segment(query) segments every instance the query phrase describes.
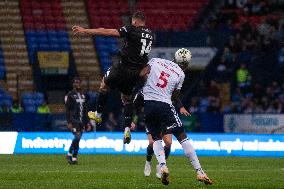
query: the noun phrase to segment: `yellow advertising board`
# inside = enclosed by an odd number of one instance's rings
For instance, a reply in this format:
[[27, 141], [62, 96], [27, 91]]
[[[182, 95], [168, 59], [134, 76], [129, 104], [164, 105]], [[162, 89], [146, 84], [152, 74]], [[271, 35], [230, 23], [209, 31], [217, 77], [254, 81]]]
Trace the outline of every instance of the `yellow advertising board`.
[[49, 52], [41, 51], [37, 53], [37, 56], [40, 68], [42, 73], [45, 74], [67, 74], [67, 72], [69, 65], [69, 52]]
[[69, 53], [67, 52], [46, 52], [40, 51], [42, 52], [38, 52], [37, 54], [40, 67], [41, 68], [45, 69], [46, 68], [63, 68], [67, 69], [69, 65]]

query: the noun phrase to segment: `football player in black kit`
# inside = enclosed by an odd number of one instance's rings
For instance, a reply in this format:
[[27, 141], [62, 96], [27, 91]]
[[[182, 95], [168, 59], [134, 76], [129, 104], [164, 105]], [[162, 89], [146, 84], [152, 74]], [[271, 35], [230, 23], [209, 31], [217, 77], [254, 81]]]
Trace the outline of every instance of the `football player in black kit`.
[[124, 26], [118, 29], [106, 29], [102, 28], [94, 29], [86, 29], [79, 26], [73, 26], [73, 30], [74, 34], [80, 33], [85, 34], [95, 35], [110, 36], [120, 37], [125, 39], [124, 45], [121, 51], [120, 56], [120, 61], [113, 64], [104, 76], [102, 80], [97, 99], [97, 103], [96, 112], [89, 112], [88, 114], [89, 118], [94, 120], [98, 123], [102, 122], [101, 115], [107, 99], [107, 92], [111, 89], [117, 88], [121, 93], [121, 97], [124, 107], [125, 126], [124, 137], [124, 143], [130, 143], [131, 139], [130, 130], [133, 112], [133, 104], [132, 99], [133, 93], [133, 89], [142, 78], [141, 77], [146, 70], [145, 68], [147, 64], [148, 60], [148, 55], [150, 51], [153, 40], [153, 34], [150, 30], [145, 27], [146, 21], [145, 17], [143, 12], [137, 11], [132, 16], [132, 24], [129, 26]]
[[[74, 137], [74, 139], [73, 139], [67, 155], [67, 160], [69, 164], [77, 164], [77, 157], [79, 149], [79, 144], [82, 134], [86, 127], [90, 127], [90, 125], [88, 125], [87, 110], [87, 104], [86, 97], [82, 92], [81, 86], [81, 82], [80, 78], [76, 77], [73, 80], [73, 89], [70, 91], [68, 93], [65, 97], [66, 115], [68, 125], [68, 129], [73, 133]], [[90, 128], [86, 129], [89, 130]]]

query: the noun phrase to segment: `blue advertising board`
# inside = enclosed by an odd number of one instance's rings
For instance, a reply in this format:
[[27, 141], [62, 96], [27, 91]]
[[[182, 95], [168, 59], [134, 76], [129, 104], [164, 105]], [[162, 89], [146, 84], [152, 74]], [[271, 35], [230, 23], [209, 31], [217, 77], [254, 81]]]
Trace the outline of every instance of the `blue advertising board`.
[[[188, 134], [191, 143], [199, 156], [253, 156], [276, 157], [284, 157], [284, 134]], [[66, 154], [73, 139], [73, 134], [66, 132], [0, 132], [0, 154]], [[88, 133], [84, 133], [80, 143], [80, 154], [134, 154], [141, 155], [146, 153], [146, 149], [148, 145], [148, 141], [145, 133], [132, 133], [132, 140], [130, 144], [124, 144], [122, 139], [123, 133], [117, 132], [92, 132]], [[183, 151], [181, 146], [178, 141], [174, 139], [172, 144], [171, 153], [173, 155], [183, 155]]]

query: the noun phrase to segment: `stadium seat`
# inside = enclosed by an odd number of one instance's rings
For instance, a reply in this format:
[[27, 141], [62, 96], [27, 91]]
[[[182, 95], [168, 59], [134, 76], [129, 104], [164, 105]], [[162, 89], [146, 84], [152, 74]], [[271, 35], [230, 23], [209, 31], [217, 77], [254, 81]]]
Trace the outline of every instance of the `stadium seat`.
[[0, 65], [0, 78], [1, 80], [4, 79], [5, 75], [5, 67], [2, 65]]

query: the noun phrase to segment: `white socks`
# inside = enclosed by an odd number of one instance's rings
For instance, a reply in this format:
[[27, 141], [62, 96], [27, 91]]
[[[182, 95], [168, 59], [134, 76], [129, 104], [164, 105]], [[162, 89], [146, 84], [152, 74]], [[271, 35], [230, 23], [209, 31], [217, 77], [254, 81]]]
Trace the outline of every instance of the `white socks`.
[[195, 151], [193, 147], [190, 143], [188, 139], [187, 138], [182, 141], [181, 142], [182, 147], [184, 151], [186, 157], [189, 158], [190, 161], [194, 168], [197, 172], [197, 174], [204, 174]]
[[161, 166], [166, 165], [165, 154], [164, 149], [162, 144], [162, 140], [158, 140], [154, 142], [153, 145], [153, 149], [155, 154], [160, 166], [163, 167]]

